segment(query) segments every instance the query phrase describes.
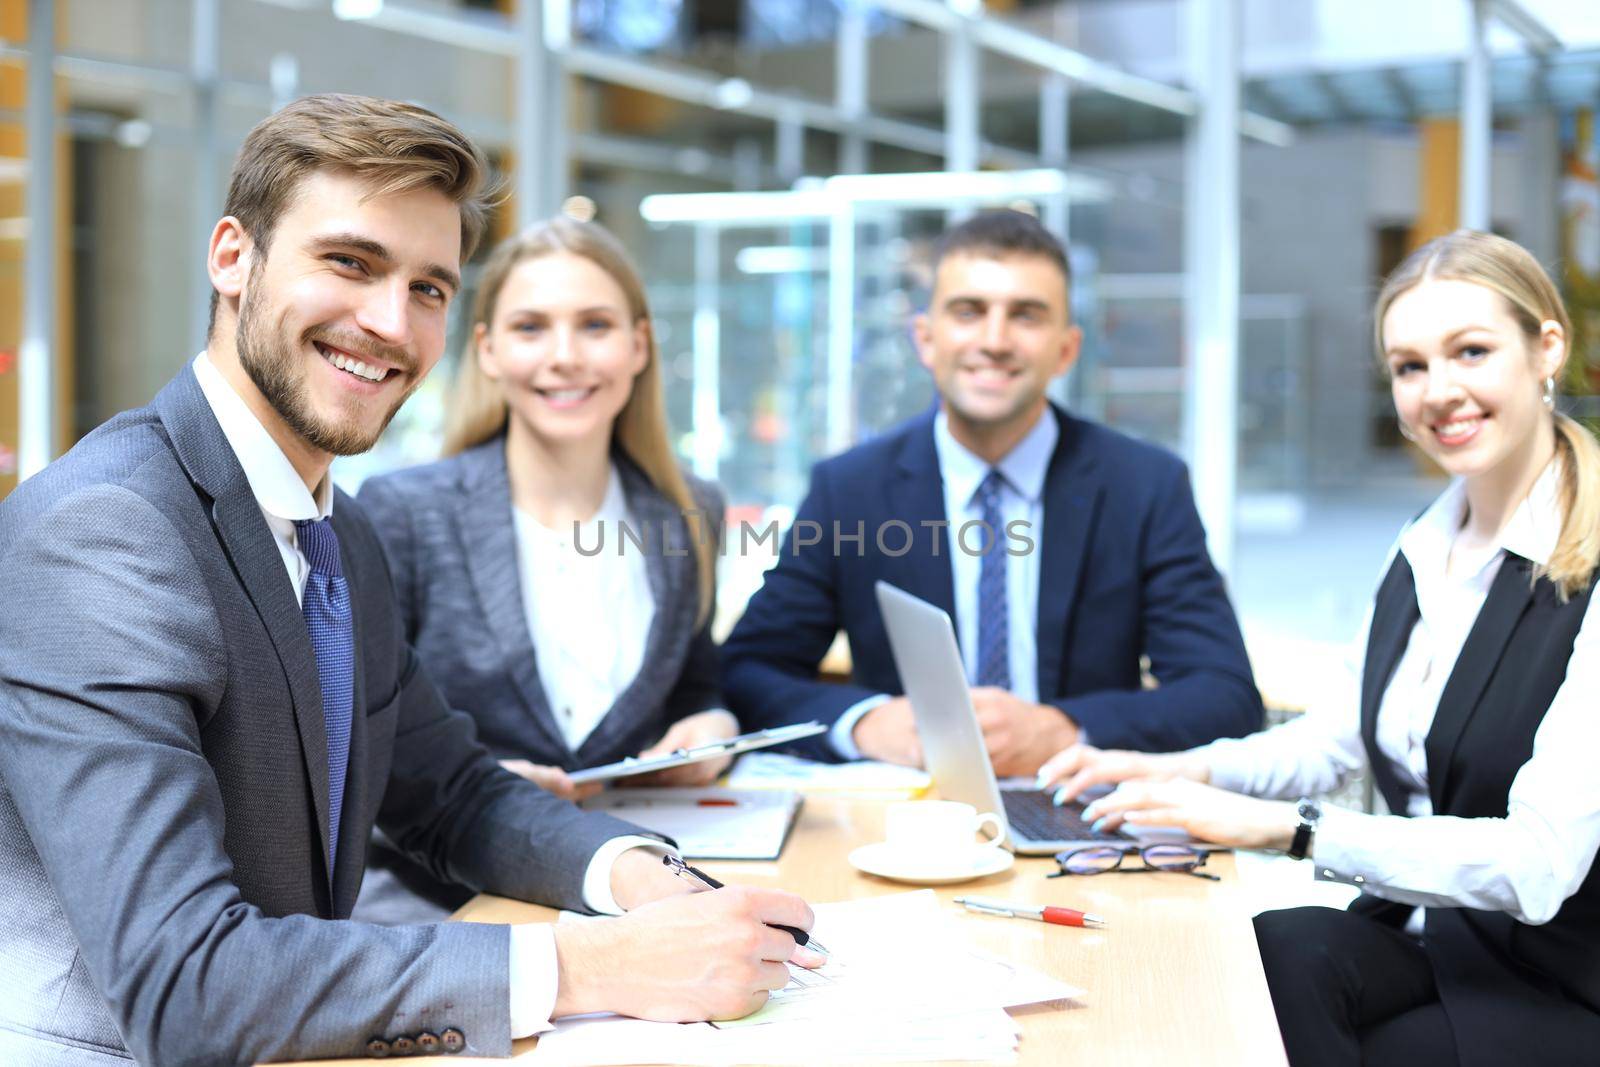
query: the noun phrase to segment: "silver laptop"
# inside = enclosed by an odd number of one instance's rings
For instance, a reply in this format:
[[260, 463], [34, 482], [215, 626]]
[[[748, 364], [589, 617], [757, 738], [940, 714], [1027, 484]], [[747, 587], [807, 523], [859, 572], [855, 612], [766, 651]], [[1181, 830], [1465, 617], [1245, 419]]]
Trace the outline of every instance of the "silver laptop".
[[[1082, 805], [1053, 806], [1050, 793], [1029, 787], [1001, 789], [996, 781], [972, 703], [951, 619], [945, 611], [880, 580], [875, 590], [898, 672], [912, 705], [927, 768], [941, 797], [971, 804], [980, 812], [994, 812], [1006, 822], [1008, 847], [1021, 854], [1044, 854], [1094, 845], [1133, 847], [1151, 841], [1142, 828], [1137, 835], [1095, 832], [1081, 819]], [[1174, 840], [1169, 830], [1153, 839]]]

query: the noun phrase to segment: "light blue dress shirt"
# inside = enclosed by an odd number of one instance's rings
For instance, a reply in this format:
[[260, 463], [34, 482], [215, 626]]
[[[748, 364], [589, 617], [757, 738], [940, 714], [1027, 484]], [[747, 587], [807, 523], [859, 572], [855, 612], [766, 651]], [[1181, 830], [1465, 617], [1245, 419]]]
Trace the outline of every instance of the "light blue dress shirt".
[[[1037, 650], [1037, 614], [1044, 517], [1043, 493], [1047, 471], [1059, 437], [1059, 424], [1054, 412], [1049, 406], [1027, 435], [995, 465], [1007, 483], [1000, 500], [1003, 530], [995, 532], [1001, 539], [995, 550], [1024, 549], [1023, 537], [1032, 542], [1032, 550], [1007, 558], [1007, 592], [1011, 691], [1022, 700], [1038, 703]], [[957, 635], [969, 684], [977, 675], [978, 637], [978, 584], [986, 535], [978, 524], [982, 513], [976, 494], [991, 465], [958, 442], [951, 433], [943, 410], [934, 417], [934, 439], [943, 487], [948, 553], [952, 574]], [[830, 743], [845, 760], [862, 758], [851, 737], [855, 725], [867, 712], [891, 698], [885, 693], [862, 700], [844, 711], [830, 731]]]

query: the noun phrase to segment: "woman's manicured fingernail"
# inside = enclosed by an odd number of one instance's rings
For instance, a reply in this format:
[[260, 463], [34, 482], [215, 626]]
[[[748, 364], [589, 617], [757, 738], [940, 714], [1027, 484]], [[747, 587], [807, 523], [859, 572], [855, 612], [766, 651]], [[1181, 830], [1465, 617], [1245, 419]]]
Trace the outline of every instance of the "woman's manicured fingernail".
[[1092, 823], [1091, 828], [1094, 832], [1099, 833], [1104, 832], [1106, 822], [1108, 818], [1102, 817]]
[[1046, 769], [1041, 769], [1036, 776], [1036, 789], [1043, 791], [1049, 783], [1050, 775]]
[[1052, 803], [1056, 806], [1061, 806], [1065, 804], [1069, 798], [1066, 786], [1062, 786], [1055, 791], [1052, 798]]

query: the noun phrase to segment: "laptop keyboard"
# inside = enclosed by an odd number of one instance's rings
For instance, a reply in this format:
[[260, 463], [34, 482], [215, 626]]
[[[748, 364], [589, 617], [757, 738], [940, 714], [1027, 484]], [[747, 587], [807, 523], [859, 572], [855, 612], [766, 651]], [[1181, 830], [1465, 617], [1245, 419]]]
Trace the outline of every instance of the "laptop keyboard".
[[1001, 796], [1008, 822], [1016, 836], [1036, 841], [1103, 841], [1126, 843], [1127, 837], [1119, 833], [1097, 832], [1081, 818], [1083, 804], [1073, 804], [1057, 807], [1051, 803], [1051, 793], [1032, 790], [1001, 790]]

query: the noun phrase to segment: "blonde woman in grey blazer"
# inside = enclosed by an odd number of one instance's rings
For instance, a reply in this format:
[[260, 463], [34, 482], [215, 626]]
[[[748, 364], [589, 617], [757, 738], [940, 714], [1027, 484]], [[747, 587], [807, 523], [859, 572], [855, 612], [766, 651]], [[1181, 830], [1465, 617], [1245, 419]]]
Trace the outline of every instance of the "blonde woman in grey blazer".
[[[473, 337], [461, 360], [443, 461], [369, 480], [360, 493], [390, 557], [408, 637], [451, 705], [474, 716], [481, 740], [504, 765], [563, 797], [582, 798], [568, 771], [735, 735], [739, 724], [722, 706], [710, 622], [714, 600], [714, 564], [725, 502], [719, 489], [682, 473], [668, 443], [658, 364], [642, 282], [618, 241], [598, 225], [557, 216], [502, 243], [487, 264], [474, 309]], [[463, 903], [461, 892], [404, 860], [379, 838], [358, 915], [377, 921], [418, 921]], [[710, 761], [662, 773], [648, 784], [706, 785], [725, 767]]]

